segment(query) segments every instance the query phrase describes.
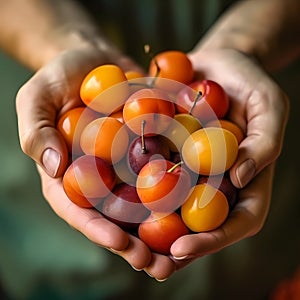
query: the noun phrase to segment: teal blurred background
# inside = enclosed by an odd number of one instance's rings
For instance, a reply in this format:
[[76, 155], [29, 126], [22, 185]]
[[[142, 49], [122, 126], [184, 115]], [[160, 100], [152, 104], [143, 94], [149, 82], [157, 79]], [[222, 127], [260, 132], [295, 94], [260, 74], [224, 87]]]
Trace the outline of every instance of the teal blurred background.
[[299, 265], [300, 241], [299, 235], [300, 221], [300, 187], [299, 183], [300, 161], [299, 130], [300, 126], [300, 94], [299, 90], [300, 78], [300, 59], [274, 77], [291, 98], [291, 113], [282, 154], [278, 162], [274, 185], [272, 207], [264, 229], [255, 237], [247, 239], [220, 252], [198, 260], [163, 283], [158, 283], [143, 273], [134, 271], [125, 261], [93, 244], [56, 216], [42, 196], [39, 179], [33, 162], [23, 154], [19, 146], [15, 108], [15, 97], [19, 87], [30, 78], [32, 73], [0, 51], [0, 277], [0, 299], [76, 299], [80, 300], [113, 299], [155, 299], [164, 297], [168, 299], [199, 299], [204, 300], [226, 299], [263, 300], [280, 280], [293, 274]]

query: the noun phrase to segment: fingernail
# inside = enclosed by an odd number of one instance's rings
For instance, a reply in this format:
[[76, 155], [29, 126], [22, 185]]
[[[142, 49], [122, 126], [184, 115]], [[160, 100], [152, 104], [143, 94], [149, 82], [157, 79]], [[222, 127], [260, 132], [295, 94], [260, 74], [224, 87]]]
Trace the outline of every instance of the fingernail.
[[245, 161], [237, 168], [236, 173], [237, 177], [240, 187], [244, 187], [253, 177], [256, 171], [255, 164], [255, 163], [252, 159], [248, 159]]
[[159, 279], [155, 278], [155, 280], [159, 282], [163, 282], [167, 280], [169, 278]]
[[61, 159], [61, 157], [59, 153], [53, 149], [51, 148], [47, 148], [44, 152], [42, 158], [42, 162], [45, 169], [48, 175], [52, 177], [55, 177], [58, 171], [60, 165]]
[[179, 260], [183, 260], [187, 258], [188, 256], [189, 255], [186, 255], [182, 256], [178, 256], [180, 257], [174, 256], [173, 255], [174, 259]]
[[131, 265], [132, 268], [136, 271], [142, 271], [143, 269], [136, 268], [135, 266]]

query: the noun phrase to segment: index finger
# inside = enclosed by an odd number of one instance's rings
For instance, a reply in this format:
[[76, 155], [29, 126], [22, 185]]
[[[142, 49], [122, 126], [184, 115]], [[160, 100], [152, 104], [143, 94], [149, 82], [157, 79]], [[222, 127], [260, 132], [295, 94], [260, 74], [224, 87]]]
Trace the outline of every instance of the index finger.
[[126, 249], [129, 243], [129, 236], [122, 229], [105, 218], [95, 209], [82, 208], [73, 203], [67, 196], [64, 191], [62, 184], [62, 178], [52, 178], [45, 173], [38, 165], [38, 170], [41, 178], [44, 196], [57, 215], [66, 221], [69, 225], [83, 234], [91, 241], [101, 246], [114, 249], [120, 251]]

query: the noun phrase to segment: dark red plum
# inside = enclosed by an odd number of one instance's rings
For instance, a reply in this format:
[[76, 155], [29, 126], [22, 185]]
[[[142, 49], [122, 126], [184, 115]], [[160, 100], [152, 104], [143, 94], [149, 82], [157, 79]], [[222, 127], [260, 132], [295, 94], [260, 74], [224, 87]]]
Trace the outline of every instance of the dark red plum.
[[168, 146], [164, 140], [158, 136], [147, 136], [143, 137], [141, 136], [133, 140], [129, 147], [127, 156], [128, 160], [128, 164], [132, 171], [138, 174], [142, 167], [152, 159], [158, 159], [163, 157], [168, 160], [170, 159], [170, 151]]
[[100, 208], [99, 208], [102, 213], [110, 220], [114, 223], [127, 230], [136, 228], [143, 221], [149, 216], [149, 212], [147, 208], [142, 204], [136, 191], [136, 187], [125, 183], [121, 183], [115, 187], [110, 195], [104, 199]]

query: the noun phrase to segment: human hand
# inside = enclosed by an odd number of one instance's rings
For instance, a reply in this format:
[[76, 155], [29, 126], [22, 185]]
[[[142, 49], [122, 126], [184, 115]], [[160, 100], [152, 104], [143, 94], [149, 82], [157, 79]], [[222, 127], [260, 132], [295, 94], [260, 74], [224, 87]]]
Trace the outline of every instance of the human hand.
[[[230, 229], [228, 236], [220, 236], [219, 244], [215, 239], [217, 232], [207, 234], [206, 242], [203, 234], [199, 240], [195, 235], [183, 237], [174, 243], [171, 251], [175, 258], [153, 253], [137, 238], [126, 233], [103, 217], [96, 210], [79, 208], [68, 199], [62, 188], [61, 176], [67, 164], [65, 144], [60, 138], [55, 129], [54, 122], [58, 115], [80, 103], [78, 96], [79, 85], [84, 75], [82, 64], [88, 70], [95, 66], [94, 59], [87, 51], [86, 56], [75, 52], [63, 55], [41, 70], [23, 87], [18, 95], [17, 102], [21, 145], [25, 152], [38, 162], [44, 195], [56, 213], [95, 243], [107, 248], [125, 259], [136, 269], [143, 269], [150, 275], [159, 280], [166, 279], [175, 271], [176, 267], [180, 268], [196, 258], [216, 251], [247, 236], [257, 223], [255, 218], [249, 217], [244, 227], [239, 225], [241, 218], [245, 218], [246, 211], [254, 211], [257, 218], [263, 223], [266, 216], [269, 204], [272, 179], [272, 170], [262, 172], [252, 183], [253, 188], [248, 187], [245, 191], [240, 193], [240, 200], [238, 206], [231, 215], [231, 220], [235, 214], [237, 222], [226, 221], [226, 228]], [[233, 79], [226, 84], [214, 74], [212, 65], [208, 63], [198, 68], [205, 72], [205, 78], [210, 76], [224, 86], [226, 90], [230, 87], [234, 91], [228, 94], [233, 98], [232, 109], [230, 117], [245, 129], [248, 123], [247, 119], [239, 118], [237, 113], [248, 108], [242, 97], [234, 97], [240, 93], [235, 91], [236, 83]], [[53, 174], [43, 166], [42, 154], [46, 148], [55, 149], [60, 155], [60, 164]], [[284, 109], [278, 115], [277, 120], [283, 127], [280, 134], [275, 130], [275, 136], [280, 135], [279, 147], [276, 151], [280, 151], [285, 122]], [[252, 202], [253, 209], [247, 205], [250, 192], [261, 195], [256, 197], [257, 201]], [[190, 249], [184, 249], [185, 239], [189, 239]], [[225, 73], [230, 69], [230, 60], [224, 67]], [[241, 183], [233, 176], [232, 179], [238, 187]], [[25, 111], [21, 109], [24, 102], [28, 102]], [[74, 64], [78, 54], [81, 58]], [[62, 96], [62, 90], [67, 92]], [[269, 176], [262, 176], [266, 172]], [[234, 74], [239, 74], [237, 69]], [[34, 115], [37, 119], [31, 119]], [[31, 98], [26, 97], [31, 94]], [[264, 191], [261, 186], [265, 187]]]
[[56, 214], [66, 221], [69, 225], [83, 234], [95, 244], [106, 248], [110, 251], [126, 260], [135, 270], [139, 271], [144, 270], [150, 276], [158, 280], [163, 280], [171, 276], [175, 269], [174, 261], [169, 257], [151, 252], [147, 246], [138, 238], [125, 232], [118, 226], [114, 224], [107, 219], [95, 209], [82, 208], [73, 203], [67, 196], [64, 191], [61, 177], [55, 178], [50, 177], [39, 165], [38, 170], [40, 174], [43, 191], [45, 197]]
[[239, 146], [239, 156], [230, 171], [231, 180], [236, 187], [240, 188], [238, 202], [225, 223], [219, 228], [210, 232], [188, 235], [180, 238], [174, 242], [171, 248], [171, 253], [175, 258], [177, 269], [181, 268], [195, 259], [218, 251], [247, 237], [253, 236], [262, 229], [268, 213], [271, 201], [273, 175], [275, 162], [281, 151], [288, 114], [288, 99], [275, 82], [263, 71], [255, 60], [238, 51], [227, 49], [211, 51], [205, 51], [197, 50], [189, 54], [195, 69], [199, 71], [199, 76], [214, 80], [221, 84], [229, 95], [231, 102], [231, 106], [228, 117], [242, 128], [245, 134], [245, 138]]
[[[160, 279], [167, 277], [174, 269], [173, 263], [170, 259], [151, 253], [147, 246], [137, 238], [126, 233], [120, 228], [103, 217], [98, 211], [79, 207], [69, 200], [64, 191], [62, 184], [62, 176], [68, 164], [68, 154], [65, 142], [56, 129], [56, 121], [59, 116], [72, 108], [82, 104], [79, 95], [80, 85], [85, 75], [92, 69], [100, 64], [112, 62], [118, 64], [125, 70], [141, 70], [133, 61], [123, 56], [109, 58], [103, 57], [91, 47], [65, 51], [42, 68], [21, 88], [17, 96], [16, 104], [18, 119], [20, 141], [23, 151], [36, 162], [41, 179], [43, 193], [53, 210], [72, 227], [79, 231], [94, 243], [106, 248], [122, 257], [135, 269], [143, 269], [147, 266], [151, 267], [149, 273], [153, 277]], [[164, 270], [157, 272], [157, 264]]]

